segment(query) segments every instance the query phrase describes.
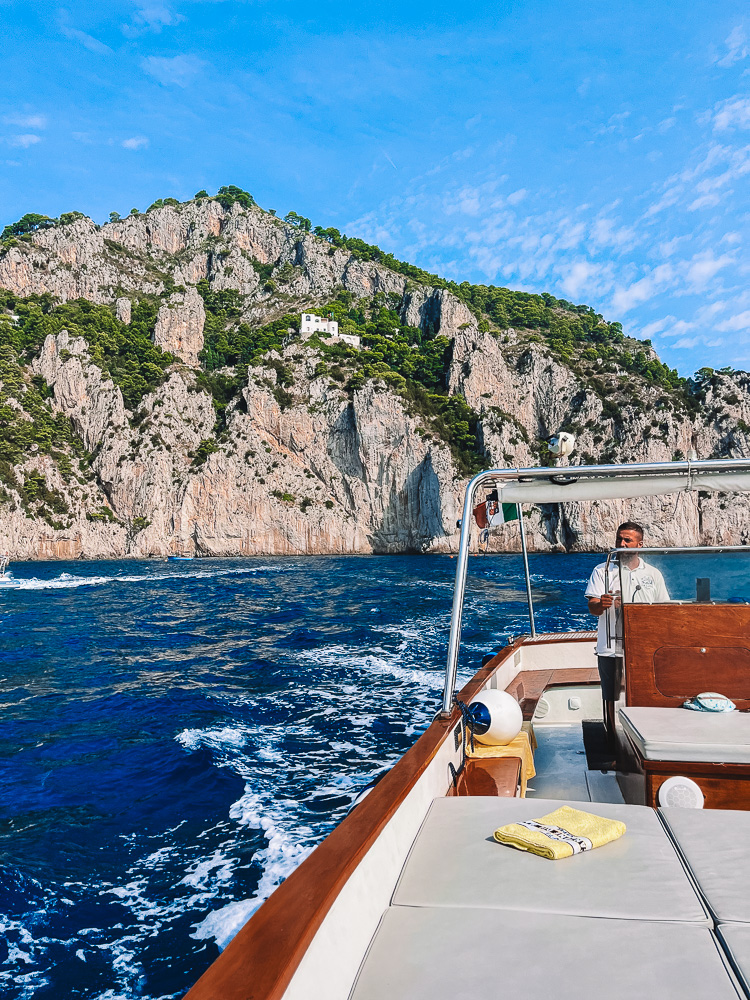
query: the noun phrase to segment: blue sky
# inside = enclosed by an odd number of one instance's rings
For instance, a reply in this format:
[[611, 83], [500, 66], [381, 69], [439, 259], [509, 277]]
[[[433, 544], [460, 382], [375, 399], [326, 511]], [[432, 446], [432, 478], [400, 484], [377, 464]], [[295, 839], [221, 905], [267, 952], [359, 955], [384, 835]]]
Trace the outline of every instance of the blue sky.
[[705, 365], [750, 368], [750, 17], [746, 3], [734, 2], [479, 2], [466, 9], [444, 3], [315, 4], [260, 0], [100, 0], [96, 3], [56, 3], [1, 0], [3, 85], [0, 95], [0, 224], [32, 210], [52, 215], [76, 208], [103, 222], [110, 212], [145, 208], [158, 197], [190, 198], [198, 189], [236, 183], [281, 215], [292, 209], [322, 225], [331, 225], [448, 277], [546, 292], [593, 306], [634, 336], [651, 337], [663, 359], [686, 375]]

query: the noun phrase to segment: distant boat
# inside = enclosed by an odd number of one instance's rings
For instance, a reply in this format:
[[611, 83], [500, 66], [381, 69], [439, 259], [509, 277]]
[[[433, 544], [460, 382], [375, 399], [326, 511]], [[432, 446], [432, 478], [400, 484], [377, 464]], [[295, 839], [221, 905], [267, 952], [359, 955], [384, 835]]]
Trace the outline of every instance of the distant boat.
[[196, 558], [200, 558], [204, 555], [203, 548], [198, 537], [198, 527], [196, 522], [193, 527], [192, 540], [193, 541], [194, 553], [190, 554], [184, 551], [182, 553], [168, 556], [166, 561], [177, 561], [192, 560]]

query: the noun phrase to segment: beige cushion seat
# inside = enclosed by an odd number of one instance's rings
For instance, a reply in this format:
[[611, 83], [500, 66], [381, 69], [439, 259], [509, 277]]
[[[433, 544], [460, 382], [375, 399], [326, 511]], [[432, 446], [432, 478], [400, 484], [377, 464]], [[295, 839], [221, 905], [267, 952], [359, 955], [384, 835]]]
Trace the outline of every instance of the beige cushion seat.
[[[736, 1000], [741, 994], [712, 930], [698, 924], [609, 919], [469, 908], [392, 906], [386, 911], [359, 972], [350, 1000], [553, 1000], [582, 1000], [586, 998], [684, 1000]], [[547, 868], [565, 863], [539, 860]]]
[[655, 811], [645, 807], [611, 803], [569, 802], [573, 807], [625, 822], [628, 832], [620, 839], [601, 848], [559, 861], [550, 861], [496, 843], [491, 834], [502, 824], [541, 817], [564, 803], [552, 800], [486, 797], [438, 798], [433, 802], [411, 850], [392, 898], [395, 906], [487, 909], [649, 920], [664, 920], [710, 924], [710, 918]]
[[750, 922], [750, 812], [727, 810], [703, 810], [673, 808], [661, 810], [660, 814], [676, 844], [717, 922]]
[[682, 762], [750, 764], [750, 716], [739, 712], [723, 713], [696, 712], [681, 708], [673, 708], [628, 706], [620, 709], [619, 716], [624, 730], [645, 760]]

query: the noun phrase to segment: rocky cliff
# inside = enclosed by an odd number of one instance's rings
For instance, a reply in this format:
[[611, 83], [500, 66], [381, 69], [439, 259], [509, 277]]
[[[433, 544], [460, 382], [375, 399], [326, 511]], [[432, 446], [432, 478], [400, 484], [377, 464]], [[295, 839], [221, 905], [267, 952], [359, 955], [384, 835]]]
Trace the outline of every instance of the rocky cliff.
[[[646, 346], [627, 341], [615, 327], [571, 304], [510, 293], [483, 309], [475, 286], [451, 286], [387, 266], [337, 234], [279, 220], [251, 203], [207, 198], [164, 206], [101, 226], [81, 216], [5, 240], [0, 251], [0, 287], [5, 288], [0, 325], [0, 546], [14, 558], [141, 556], [186, 553], [206, 555], [455, 551], [463, 487], [470, 472], [481, 467], [545, 463], [547, 436], [563, 428], [577, 433], [575, 462], [670, 460], [695, 452], [702, 457], [750, 454], [750, 375], [707, 371], [689, 385], [667, 371]], [[538, 550], [606, 547], [619, 519], [635, 516], [649, 523], [651, 543], [744, 543], [750, 541], [749, 505], [724, 498], [686, 495], [624, 504], [569, 504], [533, 510], [528, 520], [531, 543]], [[363, 335], [363, 351], [315, 338], [301, 342], [293, 318], [306, 309], [334, 311], [342, 328]], [[517, 548], [517, 529], [511, 525], [492, 536], [491, 548]], [[517, 309], [512, 326], [505, 308]]]

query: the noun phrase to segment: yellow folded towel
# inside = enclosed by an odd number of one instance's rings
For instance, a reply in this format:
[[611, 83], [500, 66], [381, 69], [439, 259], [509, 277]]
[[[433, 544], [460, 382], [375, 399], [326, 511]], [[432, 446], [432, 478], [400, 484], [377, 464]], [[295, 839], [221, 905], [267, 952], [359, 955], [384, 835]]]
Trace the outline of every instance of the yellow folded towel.
[[553, 860], [561, 859], [602, 846], [622, 836], [627, 831], [624, 823], [580, 811], [568, 806], [564, 806], [538, 819], [508, 824], [494, 831], [494, 839], [500, 843]]

